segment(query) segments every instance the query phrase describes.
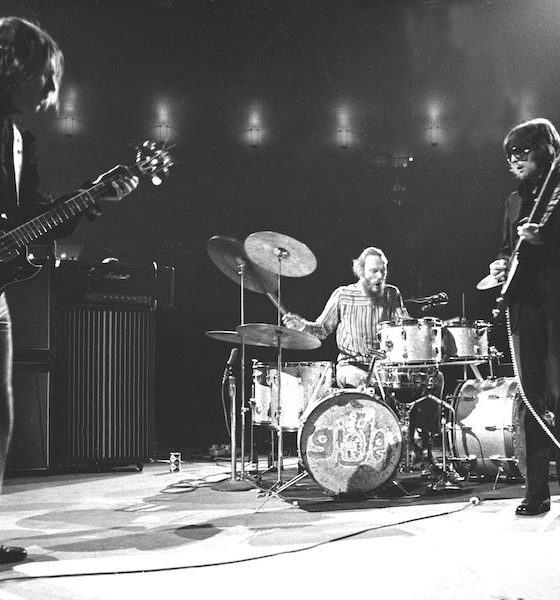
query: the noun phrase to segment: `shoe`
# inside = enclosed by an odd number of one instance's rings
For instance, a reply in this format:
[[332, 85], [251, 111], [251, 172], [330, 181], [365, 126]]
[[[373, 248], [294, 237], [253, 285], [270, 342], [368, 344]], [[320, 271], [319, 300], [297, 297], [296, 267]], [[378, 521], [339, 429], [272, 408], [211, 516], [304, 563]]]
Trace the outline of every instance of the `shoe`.
[[521, 504], [516, 508], [515, 514], [521, 516], [533, 516], [544, 513], [550, 511], [550, 498], [541, 502], [530, 502], [523, 500]]
[[27, 553], [25, 549], [21, 547], [7, 546], [0, 544], [0, 564], [6, 564], [11, 563], [20, 562], [26, 559]]

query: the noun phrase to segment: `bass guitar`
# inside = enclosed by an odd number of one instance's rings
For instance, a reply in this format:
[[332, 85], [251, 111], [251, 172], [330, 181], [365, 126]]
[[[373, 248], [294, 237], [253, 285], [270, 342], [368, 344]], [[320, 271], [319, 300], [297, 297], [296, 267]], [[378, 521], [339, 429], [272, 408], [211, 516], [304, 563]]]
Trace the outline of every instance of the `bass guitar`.
[[126, 175], [150, 178], [154, 185], [159, 185], [162, 181], [161, 177], [167, 174], [173, 163], [168, 149], [151, 141], [147, 141], [137, 148], [135, 164], [124, 167], [119, 166], [102, 179], [85, 189], [80, 190], [61, 200], [55, 202], [43, 213], [7, 232], [0, 232], [0, 293], [9, 285], [35, 277], [42, 267], [33, 263], [28, 253], [28, 245], [95, 206], [97, 202], [110, 192], [114, 183], [123, 178], [123, 170]]

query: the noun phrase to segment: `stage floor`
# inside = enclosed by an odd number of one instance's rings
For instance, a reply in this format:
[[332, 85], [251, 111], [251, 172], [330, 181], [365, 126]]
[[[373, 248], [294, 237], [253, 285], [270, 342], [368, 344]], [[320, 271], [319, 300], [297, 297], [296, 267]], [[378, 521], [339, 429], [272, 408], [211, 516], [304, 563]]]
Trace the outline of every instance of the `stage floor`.
[[[560, 594], [557, 552], [560, 541], [560, 489], [551, 481], [554, 496], [550, 513], [536, 517], [515, 517], [514, 510], [523, 494], [523, 483], [501, 480], [494, 490], [492, 481], [461, 483], [461, 491], [432, 493], [429, 480], [408, 473], [396, 479], [411, 496], [403, 495], [399, 486], [370, 498], [345, 502], [331, 498], [306, 477], [278, 497], [262, 491], [277, 480], [274, 471], [262, 477], [261, 486], [244, 491], [218, 491], [212, 485], [229, 478], [229, 464], [197, 458], [185, 460], [179, 473], [170, 473], [166, 461], [146, 465], [142, 471], [126, 469], [97, 473], [40, 474], [8, 477], [0, 504], [0, 523], [3, 543], [26, 546], [30, 558], [21, 564], [0, 566], [0, 599], [107, 600], [125, 596], [139, 600], [159, 598], [220, 598], [250, 595], [274, 599], [309, 594], [324, 599], [357, 594], [372, 598], [443, 600], [456, 599], [556, 600]], [[296, 460], [286, 459], [285, 479], [296, 473]]]

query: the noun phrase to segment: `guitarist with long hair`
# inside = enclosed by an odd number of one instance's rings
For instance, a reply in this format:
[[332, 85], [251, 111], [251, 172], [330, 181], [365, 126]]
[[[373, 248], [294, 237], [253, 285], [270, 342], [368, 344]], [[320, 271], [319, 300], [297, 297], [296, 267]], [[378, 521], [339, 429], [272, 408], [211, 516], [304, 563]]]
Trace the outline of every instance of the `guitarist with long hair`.
[[[17, 17], [0, 18], [0, 229], [7, 230], [25, 220], [33, 217], [44, 211], [49, 199], [39, 191], [39, 182], [31, 137], [17, 128], [14, 118], [27, 112], [35, 112], [57, 107], [59, 92], [63, 71], [63, 54], [54, 39], [46, 32], [35, 24]], [[0, 491], [13, 428], [12, 353], [11, 321], [5, 295], [0, 293]], [[116, 178], [113, 171], [103, 176], [111, 178], [104, 199], [118, 200], [138, 186], [138, 178], [127, 174]], [[17, 562], [26, 559], [25, 548], [0, 544], [0, 564]], [[58, 230], [59, 235], [67, 235], [77, 225], [77, 219], [72, 219], [65, 228]]]
[[[521, 417], [525, 428], [527, 463], [525, 498], [516, 509], [516, 515], [531, 516], [550, 511], [549, 464], [551, 443], [542, 426], [548, 426], [556, 439], [560, 439], [560, 215], [554, 208], [559, 194], [560, 174], [557, 160], [560, 155], [560, 136], [550, 121], [540, 118], [519, 124], [506, 135], [503, 146], [511, 173], [519, 180], [519, 188], [506, 199], [502, 242], [497, 259], [490, 264], [490, 274], [499, 282], [510, 282], [504, 300], [508, 307], [514, 358], [525, 396], [541, 420], [541, 424], [524, 403], [521, 404]], [[557, 474], [560, 479], [560, 452], [555, 448]]]

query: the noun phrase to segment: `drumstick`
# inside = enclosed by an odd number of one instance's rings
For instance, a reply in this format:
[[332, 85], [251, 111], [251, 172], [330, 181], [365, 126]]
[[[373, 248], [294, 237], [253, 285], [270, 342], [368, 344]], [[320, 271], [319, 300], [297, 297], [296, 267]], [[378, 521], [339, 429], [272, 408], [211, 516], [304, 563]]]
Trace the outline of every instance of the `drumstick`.
[[269, 292], [265, 292], [267, 296], [282, 315], [283, 316], [284, 316], [290, 312], [278, 301], [278, 300], [275, 295]]
[[322, 386], [325, 382], [328, 369], [328, 365], [324, 365], [321, 372], [321, 375], [314, 388], [310, 397], [308, 405], [312, 404], [315, 401], [319, 391]]

